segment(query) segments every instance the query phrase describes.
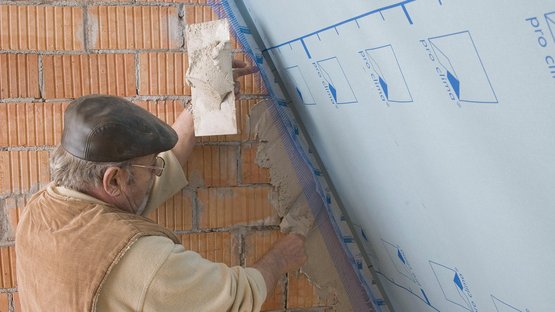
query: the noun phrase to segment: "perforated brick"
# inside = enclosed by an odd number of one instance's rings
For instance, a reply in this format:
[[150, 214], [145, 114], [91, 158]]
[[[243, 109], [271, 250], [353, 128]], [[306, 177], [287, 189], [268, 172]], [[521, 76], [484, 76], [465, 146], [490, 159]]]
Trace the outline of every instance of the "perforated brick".
[[0, 288], [13, 288], [17, 286], [16, 275], [16, 263], [15, 246], [10, 246], [8, 247], [0, 247], [0, 265], [1, 273], [0, 284]]
[[184, 101], [180, 100], [151, 100], [147, 101], [136, 101], [135, 103], [155, 115], [162, 120], [171, 126], [173, 124], [178, 116], [184, 109]]
[[256, 157], [258, 144], [254, 143], [246, 143], [241, 145], [241, 184], [257, 184], [270, 183], [270, 176], [269, 169], [267, 168], [260, 167], [257, 163]]
[[49, 164], [49, 155], [47, 151], [0, 151], [0, 194], [31, 192], [36, 191], [42, 186], [46, 185], [50, 181]]
[[191, 95], [190, 87], [186, 83], [184, 78], [188, 65], [188, 61], [186, 53], [161, 53], [141, 53], [139, 56], [140, 75], [139, 94], [142, 95]]
[[61, 135], [63, 127], [63, 114], [69, 102], [38, 102], [34, 103], [0, 103], [0, 146], [33, 146], [56, 145], [60, 143]]
[[221, 228], [239, 224], [254, 225], [275, 225], [277, 217], [270, 202], [271, 186], [264, 186], [260, 187], [242, 187], [220, 188], [203, 188], [198, 190], [198, 199], [200, 220], [198, 225], [202, 228]]
[[[209, 0], [137, 0], [137, 2], [156, 2], [173, 3], [177, 3], [196, 4], [208, 4]], [[215, 3], [220, 3], [220, 1], [218, 0], [210, 0], [210, 2]]]
[[92, 49], [174, 49], [183, 45], [183, 36], [179, 22], [177, 7], [171, 6], [94, 6], [89, 8], [88, 21], [88, 31]]
[[228, 186], [237, 186], [238, 182], [238, 178], [237, 174], [238, 170], [238, 146], [228, 145], [206, 145], [204, 146], [195, 146], [187, 165], [187, 176], [191, 186], [203, 186], [207, 187]]
[[0, 293], [0, 312], [8, 312], [9, 310], [9, 302], [8, 293]]
[[240, 264], [239, 247], [239, 242], [236, 236], [228, 232], [211, 232], [209, 233], [198, 233], [184, 234], [180, 235], [180, 238], [185, 248], [185, 249], [197, 252], [202, 256], [207, 259], [214, 262], [224, 263], [230, 266], [235, 266]]
[[15, 240], [15, 233], [20, 216], [23, 211], [26, 204], [28, 202], [29, 196], [19, 196], [17, 197], [13, 196], [7, 198], [3, 200], [4, 212], [8, 222], [8, 227], [5, 238], [5, 242], [10, 242]]
[[34, 54], [19, 54], [8, 53], [4, 54], [0, 54], [0, 98], [39, 98], [39, 77], [38, 55]]
[[22, 311], [19, 297], [19, 293], [14, 291], [13, 296], [14, 312], [18, 312]]
[[121, 96], [131, 96], [136, 94], [136, 85], [135, 62], [134, 55], [130, 54], [81, 54], [79, 55], [43, 55], [44, 94], [44, 98], [76, 98], [80, 96], [97, 93]]
[[314, 307], [333, 306], [335, 298], [332, 294], [327, 298], [323, 298], [318, 295], [317, 289], [304, 274], [296, 273], [292, 273], [288, 275], [287, 307], [288, 309], [307, 308]]
[[192, 229], [193, 207], [192, 198], [192, 194], [190, 191], [182, 190], [169, 199], [149, 215], [150, 218], [159, 224], [167, 228], [175, 231], [180, 230], [188, 230]]
[[0, 49], [13, 50], [84, 50], [83, 29], [83, 8], [75, 6], [57, 6], [15, 5], [0, 5]]

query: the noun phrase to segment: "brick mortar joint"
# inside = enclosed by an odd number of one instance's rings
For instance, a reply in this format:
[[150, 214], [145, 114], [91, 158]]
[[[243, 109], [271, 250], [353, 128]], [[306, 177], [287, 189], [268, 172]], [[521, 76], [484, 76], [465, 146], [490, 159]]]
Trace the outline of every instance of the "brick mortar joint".
[[140, 87], [140, 60], [139, 53], [135, 53], [134, 55], [135, 69], [135, 94], [138, 95], [139, 95]]
[[37, 103], [44, 102], [44, 100], [43, 99], [33, 98], [0, 98], [0, 103], [19, 103], [23, 102], [28, 103]]
[[218, 228], [203, 228], [187, 230], [175, 230], [174, 233], [178, 235], [196, 234], [217, 233], [232, 233], [232, 234], [236, 233], [248, 235], [255, 232], [268, 232], [275, 231], [280, 229], [279, 225], [256, 225], [252, 226], [244, 225], [235, 225], [226, 227]]
[[284, 299], [284, 309], [287, 309], [288, 305], [288, 301], [289, 283], [289, 273], [285, 273], [284, 278], [284, 291], [283, 295]]
[[192, 230], [199, 230], [200, 220], [200, 210], [198, 196], [198, 192], [196, 188], [192, 190]]
[[[132, 101], [169, 101], [174, 100], [187, 101], [191, 99], [191, 95], [136, 95], [132, 96], [127, 96], [123, 98]], [[73, 98], [1, 98], [0, 103], [47, 103], [68, 102], [73, 100]]]
[[4, 200], [0, 200], [0, 212], [2, 216], [2, 217], [0, 221], [0, 231], [1, 229], [0, 236], [0, 244], [3, 244], [7, 242], [10, 242], [9, 237], [9, 226], [8, 215], [6, 206], [6, 202]]
[[141, 54], [152, 53], [186, 53], [186, 49], [182, 48], [161, 49], [96, 49], [87, 47], [89, 39], [84, 39], [88, 41], [85, 44], [85, 48], [82, 50], [20, 50], [4, 49], [0, 50], [0, 54], [22, 54], [51, 55], [85, 55], [108, 54], [133, 54], [137, 53]]
[[4, 193], [0, 194], [0, 200], [4, 200], [12, 198], [18, 198], [21, 196], [25, 197], [27, 196], [31, 196], [38, 192], [41, 189], [47, 186], [50, 182], [50, 181], [46, 182], [40, 182], [35, 185], [34, 185], [28, 190], [26, 190], [22, 192], [12, 192]]
[[235, 189], [241, 188], [262, 189], [267, 189], [272, 187], [274, 186], [270, 183], [252, 183], [248, 184], [244, 184], [229, 186], [217, 186], [199, 187], [198, 190], [220, 190]]
[[241, 266], [246, 266], [246, 244], [245, 233], [240, 233], [238, 234], [239, 238], [239, 261]]
[[75, 7], [80, 6], [83, 4], [82, 3], [74, 1], [37, 1], [11, 0], [0, 0], [0, 5], [4, 5], [25, 6], [37, 6], [60, 7]]
[[8, 293], [8, 311], [11, 312], [15, 312], [15, 303], [13, 299], [13, 293]]
[[88, 6], [84, 4], [83, 9], [83, 22], [82, 20], [83, 26], [83, 45], [84, 51], [89, 52], [90, 52], [89, 47], [90, 43], [89, 30], [90, 23], [89, 25]]
[[41, 99], [42, 99], [45, 93], [44, 82], [44, 71], [42, 55], [38, 55], [38, 81], [39, 87], [38, 85], [39, 91], [39, 95]]
[[104, 6], [127, 7], [177, 7], [181, 4], [177, 3], [165, 2], [150, 2], [142, 1], [138, 2], [133, 0], [128, 0], [127, 2], [109, 1], [57, 1], [31, 0], [27, 1], [23, 0], [0, 0], [0, 5], [30, 6], [60, 7], [89, 7]]
[[180, 4], [178, 8], [178, 23], [180, 31], [180, 37], [182, 41], [181, 44], [180, 49], [182, 49], [186, 51], [185, 29], [186, 22], [185, 17], [185, 4]]
[[15, 241], [13, 240], [9, 241], [4, 241], [0, 242], [0, 248], [13, 247], [15, 247]]
[[40, 146], [12, 146], [14, 147], [8, 146], [4, 147], [0, 147], [0, 151], [11, 152], [15, 152], [24, 151], [22, 152], [31, 151], [47, 151], [49, 152], [54, 150], [57, 145], [51, 145], [53, 146], [46, 145], [42, 145]]

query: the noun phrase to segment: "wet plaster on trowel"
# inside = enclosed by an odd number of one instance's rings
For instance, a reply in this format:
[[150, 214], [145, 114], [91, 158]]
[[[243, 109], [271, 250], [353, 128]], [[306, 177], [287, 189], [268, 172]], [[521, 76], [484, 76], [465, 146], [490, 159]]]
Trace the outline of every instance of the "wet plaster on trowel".
[[276, 126], [277, 121], [271, 117], [271, 103], [267, 101], [261, 101], [251, 111], [249, 117], [249, 129], [255, 133], [258, 140], [257, 163], [262, 167], [269, 168], [271, 180], [274, 189], [273, 193], [272, 204], [281, 219], [280, 229], [284, 232], [290, 232], [299, 233], [306, 236], [305, 246], [308, 260], [301, 270], [316, 287], [319, 302], [325, 305], [332, 305], [336, 311], [353, 311], [346, 292], [319, 229], [315, 225], [315, 217], [309, 206], [298, 178], [285, 148], [282, 135]]
[[227, 20], [218, 20], [209, 22], [187, 25], [185, 31], [187, 46], [189, 66], [186, 75], [186, 81], [191, 87], [195, 136], [237, 134], [236, 113], [232, 64], [232, 59], [229, 26]]

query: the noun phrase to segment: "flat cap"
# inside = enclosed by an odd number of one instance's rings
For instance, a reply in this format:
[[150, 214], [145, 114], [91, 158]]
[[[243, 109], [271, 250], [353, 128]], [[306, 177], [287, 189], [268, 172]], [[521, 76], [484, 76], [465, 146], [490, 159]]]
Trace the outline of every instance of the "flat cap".
[[64, 117], [64, 127], [61, 144], [66, 151], [80, 159], [97, 162], [120, 162], [134, 158], [169, 150], [176, 144], [178, 137], [175, 131], [168, 125], [144, 109], [122, 98], [108, 95], [88, 95], [73, 100], [66, 109]]

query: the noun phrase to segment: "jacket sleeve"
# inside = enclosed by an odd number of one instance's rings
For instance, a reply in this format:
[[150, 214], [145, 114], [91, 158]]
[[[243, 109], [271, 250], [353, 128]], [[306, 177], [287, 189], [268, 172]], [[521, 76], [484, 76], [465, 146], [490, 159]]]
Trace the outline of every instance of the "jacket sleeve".
[[154, 182], [150, 197], [146, 207], [142, 215], [147, 216], [172, 196], [185, 187], [188, 183], [182, 168], [179, 162], [171, 150], [159, 154], [159, 156], [163, 158], [165, 162], [165, 167], [162, 176], [156, 178]]
[[267, 293], [265, 282], [260, 272], [253, 268], [229, 267], [224, 264], [211, 262], [203, 258], [196, 252], [185, 250], [182, 245], [176, 245], [168, 238], [156, 236], [146, 236], [135, 242], [109, 274], [99, 294], [97, 311], [142, 311], [146, 312], [159, 311], [169, 312], [186, 311], [212, 311], [216, 312], [229, 311], [259, 311], [266, 297]]
[[266, 297], [266, 285], [260, 272], [254, 268], [230, 267], [221, 263], [215, 263], [202, 258], [197, 252], [187, 251], [180, 245], [175, 245], [153, 277], [146, 291], [143, 306], [143, 311], [212, 311], [216, 312], [227, 311], [259, 311]]

